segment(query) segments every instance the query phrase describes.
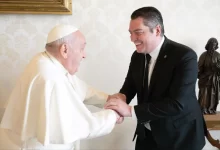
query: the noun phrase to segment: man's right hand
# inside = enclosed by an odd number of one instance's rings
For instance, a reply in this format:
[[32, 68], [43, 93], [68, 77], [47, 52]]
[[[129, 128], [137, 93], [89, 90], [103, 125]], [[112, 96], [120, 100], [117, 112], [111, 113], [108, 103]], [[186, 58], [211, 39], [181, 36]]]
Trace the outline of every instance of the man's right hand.
[[107, 101], [108, 103], [109, 100], [117, 98], [123, 100], [125, 103], [126, 101], [126, 96], [124, 94], [120, 93], [116, 93], [112, 95], [110, 95], [108, 96]]
[[113, 98], [108, 101], [107, 102], [104, 107], [106, 109], [111, 109], [117, 112], [120, 116], [127, 117], [131, 117], [132, 115], [131, 106], [130, 106], [124, 101], [118, 98]]
[[[108, 96], [107, 101], [107, 102], [111, 100], [116, 98], [120, 99], [126, 103], [126, 96], [124, 94], [120, 93], [116, 93], [112, 95], [110, 95]], [[116, 111], [117, 115], [117, 119], [116, 123], [119, 124], [120, 124], [124, 121], [124, 117], [119, 115]]]

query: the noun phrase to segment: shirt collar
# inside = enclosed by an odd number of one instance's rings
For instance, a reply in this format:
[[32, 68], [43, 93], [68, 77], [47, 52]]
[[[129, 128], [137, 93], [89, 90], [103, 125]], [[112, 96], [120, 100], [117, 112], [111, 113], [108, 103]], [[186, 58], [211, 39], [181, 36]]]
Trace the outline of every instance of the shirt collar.
[[159, 45], [150, 53], [148, 54], [150, 55], [152, 59], [156, 60], [158, 56], [163, 43], [164, 43], [165, 38], [163, 37], [165, 36], [163, 36], [161, 41]]
[[45, 51], [46, 55], [50, 58], [49, 59], [55, 64], [56, 68], [57, 66], [60, 71], [61, 69], [61, 73], [62, 72], [66, 75], [70, 74], [69, 73], [60, 62], [47, 51]]

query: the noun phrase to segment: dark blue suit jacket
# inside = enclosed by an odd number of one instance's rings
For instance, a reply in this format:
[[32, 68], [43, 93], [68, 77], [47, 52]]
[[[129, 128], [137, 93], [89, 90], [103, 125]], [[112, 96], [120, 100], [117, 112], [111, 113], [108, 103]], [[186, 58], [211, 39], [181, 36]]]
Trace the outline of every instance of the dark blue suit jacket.
[[167, 149], [172, 150], [201, 150], [205, 144], [205, 140], [203, 122], [203, 117], [195, 93], [195, 86], [197, 79], [198, 71], [197, 56], [195, 52], [188, 47], [170, 40], [165, 37], [165, 40], [162, 46], [159, 54], [152, 74], [147, 98], [143, 99], [143, 89], [142, 89], [144, 65], [144, 54], [140, 54], [135, 51], [132, 56], [128, 72], [123, 86], [119, 92], [126, 95], [128, 104], [134, 97], [137, 93], [138, 106], [137, 104], [134, 108], [139, 124], [150, 121], [150, 123], [152, 134], [158, 146], [158, 149], [165, 150]]

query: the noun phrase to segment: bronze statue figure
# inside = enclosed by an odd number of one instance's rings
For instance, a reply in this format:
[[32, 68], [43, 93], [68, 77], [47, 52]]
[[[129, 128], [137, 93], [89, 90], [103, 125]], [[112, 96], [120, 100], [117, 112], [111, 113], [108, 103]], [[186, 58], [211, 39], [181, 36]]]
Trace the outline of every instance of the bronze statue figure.
[[218, 42], [216, 38], [210, 38], [205, 46], [206, 52], [202, 53], [199, 59], [198, 66], [199, 70], [198, 75], [199, 82], [198, 83], [199, 89], [199, 93], [198, 100], [202, 110], [203, 114], [215, 114], [220, 96], [219, 86], [220, 82], [220, 53], [217, 52], [218, 46]]

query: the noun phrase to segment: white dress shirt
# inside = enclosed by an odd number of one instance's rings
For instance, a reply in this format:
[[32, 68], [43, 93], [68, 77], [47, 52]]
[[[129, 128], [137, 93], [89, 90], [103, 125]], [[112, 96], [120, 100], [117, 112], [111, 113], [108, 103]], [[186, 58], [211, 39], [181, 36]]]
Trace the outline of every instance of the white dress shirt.
[[[164, 37], [163, 37], [159, 45], [150, 53], [149, 54], [151, 57], [151, 59], [149, 63], [148, 68], [149, 69], [148, 72], [148, 86], [150, 85], [150, 81], [153, 71], [154, 67], [156, 63], [157, 58], [159, 54], [161, 48], [164, 41]], [[136, 120], [137, 120], [137, 117], [134, 110], [134, 108], [133, 106], [131, 110], [132, 112], [132, 118]], [[149, 129], [150, 130], [151, 130], [149, 122], [147, 122], [146, 124], [145, 122], [145, 127]]]
[[117, 119], [115, 112], [112, 110], [103, 110], [92, 114], [87, 108], [83, 102], [90, 104], [96, 104], [105, 103], [108, 95], [97, 91], [88, 86], [82, 81], [74, 75], [70, 75], [64, 67], [52, 56], [47, 52], [42, 52], [33, 58], [19, 79], [10, 97], [4, 114], [2, 119], [0, 131], [0, 149], [27, 150], [31, 149], [46, 150], [50, 149], [61, 150], [73, 150], [77, 141], [81, 139], [98, 137], [110, 133], [114, 127]]

